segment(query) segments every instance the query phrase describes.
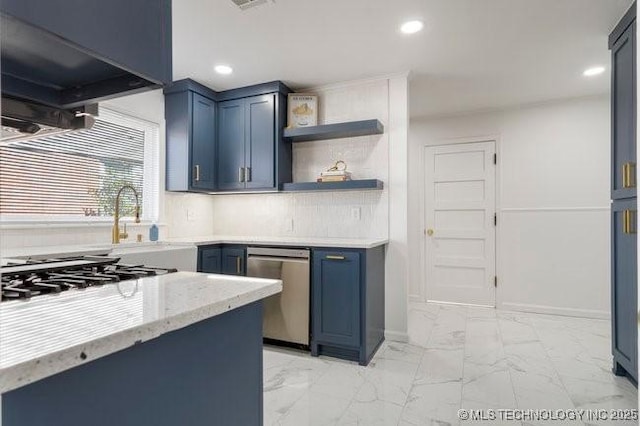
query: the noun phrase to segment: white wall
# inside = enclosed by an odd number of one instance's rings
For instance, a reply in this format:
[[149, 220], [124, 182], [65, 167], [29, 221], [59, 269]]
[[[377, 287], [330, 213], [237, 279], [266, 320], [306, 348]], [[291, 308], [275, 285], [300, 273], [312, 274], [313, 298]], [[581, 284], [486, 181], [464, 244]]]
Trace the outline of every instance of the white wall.
[[[164, 98], [160, 89], [150, 92], [124, 97], [105, 102], [101, 105], [141, 118], [159, 125], [160, 133], [159, 147], [160, 161], [160, 214], [159, 221], [161, 238], [169, 236], [187, 236], [212, 234], [213, 205], [209, 196], [201, 195], [164, 193], [164, 182], [165, 129], [164, 120]], [[79, 223], [63, 225], [52, 223], [43, 224], [1, 225], [0, 251], [18, 247], [32, 247], [58, 245], [98, 244], [111, 242], [111, 223], [95, 224], [85, 224]], [[136, 225], [129, 224], [129, 235], [134, 236], [140, 232], [147, 240], [149, 224]], [[193, 212], [187, 220], [187, 209]]]
[[421, 212], [424, 196], [424, 179], [422, 162], [424, 146], [478, 140], [498, 140], [498, 202], [497, 271], [498, 275], [497, 304], [501, 308], [606, 318], [609, 314], [610, 252], [609, 196], [610, 168], [610, 117], [608, 97], [603, 96], [528, 106], [502, 111], [411, 121], [409, 182], [410, 206], [409, 225], [411, 266], [409, 291], [413, 299], [422, 299], [424, 292], [423, 268], [424, 248]]

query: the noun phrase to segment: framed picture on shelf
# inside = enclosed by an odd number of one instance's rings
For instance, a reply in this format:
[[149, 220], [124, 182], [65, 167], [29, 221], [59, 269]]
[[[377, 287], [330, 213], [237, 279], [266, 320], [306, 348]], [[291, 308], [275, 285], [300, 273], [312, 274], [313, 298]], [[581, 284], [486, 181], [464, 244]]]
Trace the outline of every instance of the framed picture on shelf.
[[313, 94], [293, 93], [288, 95], [288, 128], [294, 128], [316, 126], [318, 118], [318, 96]]

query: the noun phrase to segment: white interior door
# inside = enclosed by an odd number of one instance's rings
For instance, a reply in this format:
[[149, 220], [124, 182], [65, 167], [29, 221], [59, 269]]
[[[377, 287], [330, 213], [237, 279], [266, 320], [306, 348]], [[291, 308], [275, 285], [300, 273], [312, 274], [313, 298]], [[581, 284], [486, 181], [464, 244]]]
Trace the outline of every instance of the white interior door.
[[495, 306], [495, 226], [494, 222], [495, 208], [495, 167], [494, 163], [495, 141], [425, 147], [425, 237], [426, 273], [425, 292], [427, 300], [491, 306]]

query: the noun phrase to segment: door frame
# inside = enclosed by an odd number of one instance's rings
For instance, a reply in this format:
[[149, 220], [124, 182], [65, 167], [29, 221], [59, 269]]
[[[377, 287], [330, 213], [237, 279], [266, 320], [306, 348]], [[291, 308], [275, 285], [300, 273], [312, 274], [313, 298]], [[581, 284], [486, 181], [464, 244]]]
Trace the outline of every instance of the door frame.
[[[495, 169], [495, 210], [498, 225], [495, 230], [495, 269], [498, 280], [498, 285], [495, 292], [495, 307], [498, 308], [502, 306], [502, 286], [505, 284], [501, 282], [502, 270], [501, 261], [502, 235], [501, 231], [502, 211], [501, 207], [502, 191], [501, 177], [502, 171], [501, 139], [500, 135], [487, 135], [485, 136], [455, 138], [434, 140], [432, 143], [428, 142], [421, 145], [420, 172], [420, 193], [420, 231], [419, 229], [421, 239], [420, 250], [420, 293], [418, 297], [412, 297], [413, 301], [422, 302], [426, 302], [426, 278], [427, 274], [426, 253], [427, 240], [425, 235], [426, 223], [425, 219], [426, 213], [426, 199], [425, 195], [426, 187], [426, 172], [425, 165], [426, 149], [430, 147], [458, 145], [486, 142], [495, 142], [495, 151], [498, 160]], [[460, 304], [453, 302], [447, 302], [451, 304]]]

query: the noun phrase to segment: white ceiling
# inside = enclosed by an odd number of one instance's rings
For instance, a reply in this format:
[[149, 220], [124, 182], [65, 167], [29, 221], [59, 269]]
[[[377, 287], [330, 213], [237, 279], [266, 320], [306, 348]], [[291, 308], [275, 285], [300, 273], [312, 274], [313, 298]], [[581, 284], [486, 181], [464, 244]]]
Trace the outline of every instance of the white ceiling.
[[[216, 89], [227, 89], [273, 80], [282, 80], [294, 89], [411, 71], [410, 95], [412, 116], [433, 115], [506, 106], [559, 98], [583, 96], [607, 92], [609, 73], [593, 78], [584, 78], [581, 72], [591, 64], [609, 65], [607, 36], [633, 0], [278, 0], [244, 11], [239, 10], [230, 0], [173, 0], [173, 31], [174, 79], [191, 78]], [[425, 21], [425, 31], [411, 36], [400, 34], [397, 27], [408, 18], [419, 18]], [[235, 71], [228, 77], [214, 73], [213, 66], [220, 63], [231, 65]]]

